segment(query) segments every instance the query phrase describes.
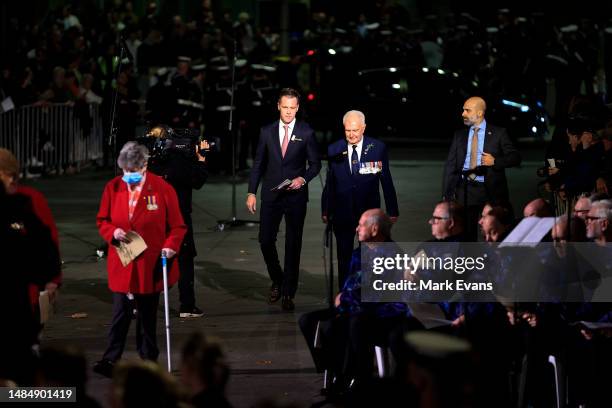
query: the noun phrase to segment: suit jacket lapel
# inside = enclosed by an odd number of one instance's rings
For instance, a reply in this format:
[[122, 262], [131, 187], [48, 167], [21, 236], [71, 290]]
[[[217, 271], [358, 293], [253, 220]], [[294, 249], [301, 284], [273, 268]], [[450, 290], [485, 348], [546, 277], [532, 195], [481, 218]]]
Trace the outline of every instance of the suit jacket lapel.
[[145, 205], [146, 197], [153, 195], [153, 189], [151, 185], [150, 179], [150, 175], [147, 175], [146, 179], [139, 196], [134, 212], [133, 216], [130, 223], [134, 223], [137, 218], [145, 211]]
[[369, 137], [368, 139], [365, 135], [363, 138], [362, 149], [360, 159], [360, 163], [364, 163], [368, 161], [373, 161], [368, 159], [368, 155], [372, 154], [374, 153], [372, 149], [366, 153], [367, 147], [370, 142]]
[[271, 142], [273, 146], [273, 149], [276, 153], [280, 160], [282, 160], [282, 152], [281, 147], [279, 141], [279, 131], [280, 121], [275, 121], [270, 131]]
[[[352, 175], [351, 167], [352, 161], [351, 162], [352, 150], [352, 146], [347, 143], [349, 142], [345, 142], [345, 148], [347, 152], [347, 160], [344, 160], [344, 168], [349, 179]], [[362, 156], [360, 157], [363, 157], [363, 153]]]
[[293, 151], [298, 146], [293, 146], [296, 144], [302, 142], [293, 141], [291, 140], [293, 135], [297, 135], [295, 136], [299, 138], [299, 123], [296, 119], [293, 130], [288, 134], [289, 139], [288, 144], [288, 145], [285, 157], [288, 157]]
[[467, 151], [467, 145], [469, 141], [469, 127], [468, 129], [464, 131], [460, 141], [458, 145], [457, 157], [457, 161], [458, 169], [461, 171], [463, 168], [465, 162]]
[[129, 220], [129, 192], [127, 184], [128, 183], [122, 182], [120, 187], [116, 198], [123, 208], [121, 210], [121, 217], [125, 216], [125, 220]]
[[494, 142], [494, 137], [493, 133], [489, 128], [485, 128], [485, 138], [483, 148], [483, 152], [485, 152], [489, 153], [493, 150], [491, 146]]

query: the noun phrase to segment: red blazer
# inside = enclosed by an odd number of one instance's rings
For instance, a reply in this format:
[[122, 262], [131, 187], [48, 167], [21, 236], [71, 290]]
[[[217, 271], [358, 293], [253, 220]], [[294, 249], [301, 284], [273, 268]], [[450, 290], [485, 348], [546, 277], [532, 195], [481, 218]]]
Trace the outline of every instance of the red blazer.
[[[31, 187], [20, 185], [17, 186], [16, 194], [20, 194], [29, 197], [34, 214], [38, 217], [43, 224], [49, 228], [52, 240], [58, 248], [59, 252], [59, 244], [58, 231], [51, 211], [45, 196], [37, 190]], [[37, 284], [30, 284], [29, 287], [30, 300], [34, 308], [39, 305], [39, 293], [41, 289]], [[60, 285], [62, 281], [62, 275], [60, 271], [60, 274], [52, 279], [52, 282]]]
[[[187, 229], [180, 212], [177, 196], [173, 188], [161, 178], [147, 171], [145, 181], [137, 204], [132, 219], [128, 220], [128, 205], [129, 195], [126, 183], [119, 177], [112, 179], [105, 187], [97, 216], [97, 225], [100, 234], [109, 245], [107, 265], [109, 287], [113, 292], [142, 294], [163, 292], [163, 278], [160, 257], [162, 248], [170, 248], [178, 252]], [[113, 232], [117, 227], [127, 231], [133, 230], [142, 236], [148, 247], [142, 254], [125, 267], [121, 263], [114, 245]], [[177, 262], [168, 262], [168, 284], [173, 285], [178, 279], [179, 271]]]

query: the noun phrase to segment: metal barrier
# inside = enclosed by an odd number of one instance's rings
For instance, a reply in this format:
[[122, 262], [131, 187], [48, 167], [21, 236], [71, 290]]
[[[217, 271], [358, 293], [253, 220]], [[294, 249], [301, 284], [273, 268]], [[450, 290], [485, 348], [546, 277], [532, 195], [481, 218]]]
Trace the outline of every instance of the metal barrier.
[[31, 105], [25, 106], [0, 114], [0, 146], [11, 150], [16, 156], [25, 172], [31, 171], [34, 167], [45, 171], [61, 173], [68, 167], [73, 166], [79, 168], [86, 162], [102, 159], [103, 155], [103, 126], [99, 104], [90, 104], [78, 103], [74, 105], [60, 104], [50, 104], [42, 106]]

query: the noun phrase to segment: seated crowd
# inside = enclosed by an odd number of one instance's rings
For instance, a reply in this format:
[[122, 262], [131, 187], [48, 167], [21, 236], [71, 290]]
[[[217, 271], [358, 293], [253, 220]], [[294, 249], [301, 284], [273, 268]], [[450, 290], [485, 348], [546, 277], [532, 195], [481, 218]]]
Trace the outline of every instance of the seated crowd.
[[[429, 327], [424, 338], [419, 337], [426, 327], [413, 313], [412, 304], [361, 302], [361, 248], [356, 248], [353, 256], [350, 275], [336, 298], [334, 309], [326, 309], [307, 313], [300, 318], [300, 325], [318, 371], [327, 371], [328, 382], [326, 392], [351, 406], [366, 406], [375, 402], [367, 394], [382, 387], [388, 395], [405, 395], [416, 406], [456, 406], [457, 399], [446, 401], [439, 395], [434, 403], [422, 405], [416, 403], [458, 385], [445, 383], [440, 367], [450, 368], [460, 354], [466, 368], [465, 377], [450, 380], [464, 384], [457, 397], [468, 406], [515, 406], [519, 397], [533, 406], [552, 406], [555, 401], [555, 379], [548, 357], [555, 355], [557, 364], [565, 366], [569, 385], [568, 396], [570, 404], [596, 406], [605, 400], [605, 383], [612, 379], [612, 330], [607, 328], [591, 329], [576, 322], [585, 321], [604, 323], [612, 323], [612, 309], [609, 303], [569, 302], [472, 303], [468, 302], [437, 302], [438, 306], [448, 322], [448, 326]], [[558, 250], [552, 261], [564, 263], [570, 252], [567, 247], [563, 252], [558, 245], [570, 242], [594, 242], [605, 246], [612, 237], [612, 201], [605, 195], [595, 194], [581, 197], [571, 216], [568, 235], [568, 219], [566, 215], [556, 218], [552, 230], [542, 241], [553, 241]], [[444, 201], [437, 204], [430, 220], [433, 243], [451, 243], [464, 242], [464, 213], [460, 204]], [[487, 243], [500, 243], [519, 221], [513, 219], [509, 208], [497, 205], [486, 205], [478, 222], [481, 228], [481, 240]], [[356, 230], [361, 246], [391, 241], [391, 221], [381, 209], [365, 211]], [[389, 349], [396, 364], [395, 374], [389, 378], [379, 378], [374, 375], [374, 351], [377, 346]], [[552, 217], [550, 205], [539, 198], [527, 204], [524, 209], [525, 216]], [[381, 394], [374, 399], [380, 402]], [[453, 351], [458, 346], [462, 352]], [[463, 349], [456, 344], [465, 344]]]

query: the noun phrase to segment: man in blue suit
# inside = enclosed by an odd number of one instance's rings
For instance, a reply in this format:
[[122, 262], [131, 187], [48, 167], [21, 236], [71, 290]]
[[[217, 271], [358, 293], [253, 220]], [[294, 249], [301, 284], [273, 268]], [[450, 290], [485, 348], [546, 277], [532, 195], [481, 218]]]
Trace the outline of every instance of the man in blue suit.
[[360, 216], [367, 210], [381, 207], [379, 184], [382, 186], [387, 212], [393, 223], [399, 215], [396, 193], [390, 171], [386, 146], [380, 141], [364, 136], [366, 126], [364, 113], [358, 111], [348, 111], [343, 118], [346, 140], [337, 141], [328, 147], [329, 164], [326, 182], [322, 196], [322, 218], [325, 223], [332, 222], [337, 242], [339, 288], [343, 285], [345, 279], [348, 274], [356, 229]]
[[[317, 176], [321, 168], [318, 149], [313, 130], [307, 123], [295, 120], [299, 106], [299, 93], [293, 89], [285, 88], [280, 91], [278, 106], [281, 119], [262, 128], [255, 158], [250, 176], [246, 206], [253, 215], [256, 211], [256, 194], [259, 183], [263, 178], [261, 198], [259, 241], [261, 249], [272, 283], [268, 303], [276, 303], [282, 297], [282, 310], [290, 311], [294, 309], [293, 299], [297, 288], [303, 228], [308, 200], [308, 192], [307, 183]], [[276, 247], [276, 240], [280, 222], [284, 215], [286, 230], [284, 268], [281, 268]], [[289, 181], [286, 186], [276, 189], [285, 180]]]

